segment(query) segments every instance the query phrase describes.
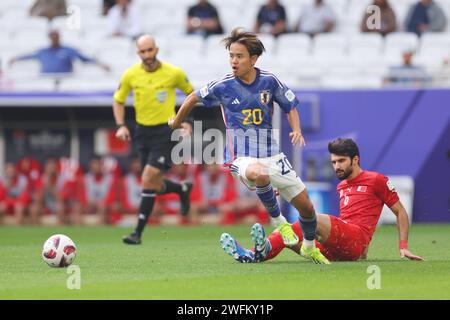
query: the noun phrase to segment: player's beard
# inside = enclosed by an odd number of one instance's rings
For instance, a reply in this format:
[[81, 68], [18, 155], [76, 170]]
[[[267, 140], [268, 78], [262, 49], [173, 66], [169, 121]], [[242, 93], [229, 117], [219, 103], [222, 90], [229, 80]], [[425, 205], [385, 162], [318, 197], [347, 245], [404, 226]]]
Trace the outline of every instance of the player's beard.
[[342, 171], [341, 169], [339, 174], [337, 170], [336, 172], [337, 178], [340, 180], [344, 180], [348, 178], [353, 172], [352, 161], [351, 163], [348, 167], [343, 170]]

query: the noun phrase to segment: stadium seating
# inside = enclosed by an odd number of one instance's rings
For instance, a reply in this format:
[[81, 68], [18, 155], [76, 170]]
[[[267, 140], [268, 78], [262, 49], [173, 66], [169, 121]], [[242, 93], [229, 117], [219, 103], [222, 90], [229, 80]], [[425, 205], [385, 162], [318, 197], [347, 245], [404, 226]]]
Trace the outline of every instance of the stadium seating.
[[426, 33], [428, 34], [424, 34], [421, 38], [420, 45], [420, 51], [426, 50], [432, 48], [430, 49], [445, 50], [449, 50], [450, 46], [450, 34], [448, 33], [443, 34], [437, 33], [434, 34], [430, 33]]
[[12, 87], [14, 91], [21, 92], [28, 92], [49, 91], [54, 91], [58, 88], [55, 84], [55, 80], [51, 78], [41, 78], [33, 77], [31, 78], [24, 75], [20, 78], [20, 81], [15, 81]]
[[[407, 48], [416, 50], [414, 61], [422, 65], [432, 74], [439, 72], [439, 67], [450, 54], [450, 25], [444, 33], [428, 33], [419, 38], [414, 34], [404, 32], [403, 23], [409, 7], [417, 0], [400, 0], [390, 1], [396, 13], [399, 31], [383, 37], [376, 33], [364, 34], [359, 32], [360, 22], [365, 10], [372, 0], [327, 0], [337, 17], [336, 31], [328, 34], [319, 34], [313, 39], [303, 34], [295, 33], [284, 34], [277, 38], [267, 35], [260, 35], [268, 51], [260, 59], [258, 65], [299, 86], [316, 84], [330, 86], [334, 84], [339, 87], [355, 83], [361, 73], [382, 80], [389, 65], [401, 63], [401, 53]], [[76, 0], [68, 1], [69, 8], [80, 11], [80, 28], [68, 27], [67, 17], [57, 17], [49, 24], [45, 18], [27, 16], [33, 0], [2, 0], [0, 4], [0, 59], [5, 78], [20, 82], [24, 71], [30, 64], [22, 62], [10, 69], [6, 63], [11, 57], [45, 47], [49, 42], [47, 35], [49, 28], [61, 30], [61, 43], [78, 48], [86, 54], [95, 56], [112, 67], [111, 78], [117, 79], [126, 67], [138, 60], [132, 40], [107, 37], [108, 19], [101, 15], [102, 0]], [[143, 0], [133, 0], [142, 13], [144, 29], [156, 36], [160, 50], [159, 57], [182, 67], [195, 83], [205, 83], [229, 72], [227, 54], [220, 42], [224, 35], [214, 35], [206, 39], [196, 36], [187, 36], [184, 31], [188, 7], [194, 4], [194, 0], [149, 1]], [[238, 25], [252, 30], [260, 6], [264, 4], [266, 0], [230, 1], [211, 1], [217, 6], [222, 24], [226, 33]], [[313, 0], [280, 0], [286, 9], [289, 29], [293, 28], [299, 17], [302, 7]], [[105, 89], [110, 85], [101, 69], [90, 66], [77, 65], [76, 71], [79, 76], [105, 81]], [[450, 0], [437, 0], [446, 13], [450, 20]], [[339, 83], [333, 81], [333, 77], [353, 78]], [[34, 65], [29, 71], [38, 77], [38, 68]], [[15, 87], [24, 88], [28, 86], [19, 84]], [[72, 88], [68, 83], [62, 87]], [[370, 86], [378, 81], [369, 81]]]
[[71, 77], [67, 77], [62, 79], [58, 87], [58, 90], [64, 92], [72, 91], [77, 92], [100, 91], [111, 91], [116, 89], [120, 78], [116, 78], [102, 74], [103, 75], [97, 75], [97, 81], [91, 81], [91, 76], [78, 75]]
[[310, 37], [304, 34], [296, 33], [287, 34], [281, 35], [278, 39], [277, 48], [277, 52], [278, 56], [285, 54], [290, 54], [294, 53], [296, 55], [301, 55], [303, 56], [309, 54], [311, 50], [311, 41]]
[[38, 75], [40, 68], [40, 67], [39, 63], [33, 60], [27, 60], [29, 61], [24, 61], [20, 63], [16, 63], [12, 66], [9, 69], [9, 77], [14, 80], [18, 84], [23, 80], [27, 78], [31, 79], [35, 82], [37, 78], [38, 80]]
[[368, 54], [372, 55], [380, 55], [383, 50], [383, 39], [381, 35], [377, 33], [363, 34], [356, 34], [349, 38], [348, 43], [348, 53], [355, 55], [360, 55], [364, 56]]

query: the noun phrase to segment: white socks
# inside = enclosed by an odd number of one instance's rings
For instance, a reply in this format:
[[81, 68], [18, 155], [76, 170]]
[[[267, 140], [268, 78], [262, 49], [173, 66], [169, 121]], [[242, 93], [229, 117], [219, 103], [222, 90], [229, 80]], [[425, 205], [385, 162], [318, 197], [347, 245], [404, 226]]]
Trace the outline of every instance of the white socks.
[[303, 244], [306, 249], [310, 249], [315, 247], [315, 242], [313, 241], [308, 240], [304, 239], [303, 240]]
[[275, 218], [271, 217], [272, 224], [277, 227], [283, 224], [287, 223], [287, 221], [283, 215], [281, 213], [279, 216]]

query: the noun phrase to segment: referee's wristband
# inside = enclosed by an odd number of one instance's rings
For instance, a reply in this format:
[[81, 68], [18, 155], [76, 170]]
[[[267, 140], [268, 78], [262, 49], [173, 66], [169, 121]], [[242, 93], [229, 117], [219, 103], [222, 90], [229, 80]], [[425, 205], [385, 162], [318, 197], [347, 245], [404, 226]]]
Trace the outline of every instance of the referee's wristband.
[[122, 127], [126, 127], [126, 125], [124, 124], [118, 124], [117, 126], [116, 124], [116, 129], [120, 129]]
[[399, 248], [402, 249], [406, 249], [408, 248], [408, 244], [406, 240], [400, 240], [399, 243]]

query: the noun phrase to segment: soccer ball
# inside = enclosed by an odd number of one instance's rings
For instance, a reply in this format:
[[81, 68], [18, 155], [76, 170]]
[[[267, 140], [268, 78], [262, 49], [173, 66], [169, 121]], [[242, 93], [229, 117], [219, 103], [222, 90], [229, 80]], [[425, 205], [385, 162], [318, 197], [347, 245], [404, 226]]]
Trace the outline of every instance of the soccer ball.
[[76, 256], [76, 248], [75, 244], [68, 236], [61, 234], [56, 234], [47, 239], [43, 246], [42, 255], [43, 259], [49, 266], [54, 267], [66, 267], [70, 265], [74, 260]]

